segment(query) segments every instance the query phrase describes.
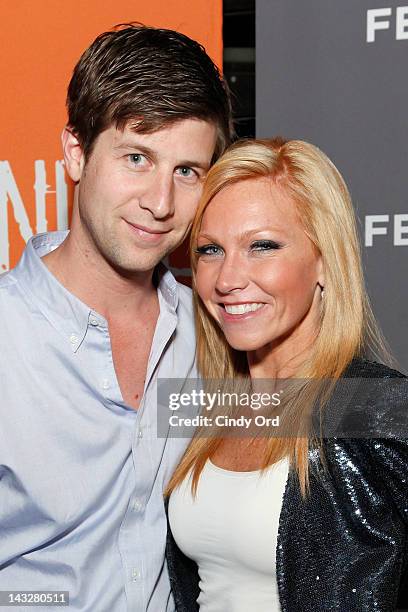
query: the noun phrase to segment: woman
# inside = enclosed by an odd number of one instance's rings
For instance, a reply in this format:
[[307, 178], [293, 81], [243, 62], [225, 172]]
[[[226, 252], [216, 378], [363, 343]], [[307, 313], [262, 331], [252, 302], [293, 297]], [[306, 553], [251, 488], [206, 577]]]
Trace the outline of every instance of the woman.
[[[405, 483], [408, 460], [407, 441], [395, 436], [395, 414], [403, 418], [407, 395], [405, 379], [396, 371], [367, 359], [368, 355], [386, 354], [365, 293], [354, 214], [347, 188], [335, 167], [321, 151], [306, 142], [275, 140], [267, 141], [242, 141], [232, 146], [209, 172], [191, 237], [199, 368], [204, 379], [250, 379], [255, 387], [258, 379], [296, 379], [295, 391], [281, 406], [280, 416], [287, 427], [285, 437], [260, 435], [203, 437], [201, 430], [196, 434], [168, 486], [170, 534], [167, 555], [171, 582], [178, 612], [297, 612], [301, 611], [384, 612], [394, 610], [405, 559], [408, 494]], [[360, 438], [313, 434], [311, 414], [324, 417], [340, 415], [348, 402], [351, 406], [352, 432], [358, 422]], [[338, 394], [338, 389], [351, 378], [355, 385]], [[361, 386], [359, 380], [370, 378], [373, 384]], [[332, 381], [320, 388], [316, 381]], [[367, 437], [360, 435], [366, 426]]]

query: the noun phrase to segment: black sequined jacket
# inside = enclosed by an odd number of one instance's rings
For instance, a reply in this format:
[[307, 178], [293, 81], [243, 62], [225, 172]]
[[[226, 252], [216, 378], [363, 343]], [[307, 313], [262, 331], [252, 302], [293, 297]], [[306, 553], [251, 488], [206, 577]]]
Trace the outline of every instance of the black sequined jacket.
[[[310, 492], [306, 499], [302, 498], [295, 473], [290, 471], [282, 503], [276, 554], [278, 590], [282, 612], [390, 612], [396, 610], [398, 590], [404, 574], [407, 554], [408, 496], [408, 440], [402, 436], [403, 423], [400, 436], [391, 435], [387, 438], [326, 438], [323, 443], [326, 468], [324, 468], [319, 450], [312, 448], [309, 454], [310, 468]], [[400, 379], [402, 385], [393, 391], [392, 380], [387, 387], [375, 386], [375, 391], [367, 393], [356, 408], [367, 420], [367, 426], [381, 422], [383, 429], [393, 425], [393, 415], [397, 413], [404, 418], [407, 401], [407, 380], [401, 374], [382, 365], [358, 359], [353, 361], [344, 376], [352, 378]], [[192, 612], [198, 610], [196, 601], [199, 594], [197, 565], [179, 550], [169, 529], [166, 553], [170, 580], [177, 612]]]

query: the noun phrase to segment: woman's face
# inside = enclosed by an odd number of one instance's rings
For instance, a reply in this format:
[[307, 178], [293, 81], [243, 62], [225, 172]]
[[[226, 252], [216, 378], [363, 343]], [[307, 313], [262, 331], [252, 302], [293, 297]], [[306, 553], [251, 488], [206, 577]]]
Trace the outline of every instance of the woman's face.
[[221, 327], [229, 344], [236, 350], [269, 352], [277, 348], [290, 358], [307, 347], [315, 336], [319, 320], [321, 293], [320, 285], [324, 286], [321, 258], [306, 234], [298, 216], [295, 204], [283, 187], [277, 186], [269, 179], [257, 178], [239, 182], [225, 188], [215, 196], [206, 209], [198, 237], [197, 246], [199, 252], [196, 282], [197, 290], [205, 306]]

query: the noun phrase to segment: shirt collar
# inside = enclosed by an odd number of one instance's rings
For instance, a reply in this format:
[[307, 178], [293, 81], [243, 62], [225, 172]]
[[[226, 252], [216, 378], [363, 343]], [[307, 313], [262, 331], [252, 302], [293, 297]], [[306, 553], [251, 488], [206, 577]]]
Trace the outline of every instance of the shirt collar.
[[[12, 272], [17, 281], [22, 283], [25, 292], [29, 293], [41, 310], [43, 314], [58, 331], [64, 335], [71, 346], [73, 351], [76, 352], [84, 340], [89, 325], [96, 320], [101, 324], [107, 324], [104, 318], [94, 311], [66, 289], [55, 277], [41, 260], [42, 257], [59, 246], [68, 235], [68, 231], [56, 231], [37, 235], [29, 240], [20, 261]], [[159, 298], [160, 310], [165, 309], [175, 314], [178, 304], [178, 284], [170, 270], [165, 267], [163, 263], [159, 263], [156, 269], [158, 281], [157, 289]]]
[[159, 296], [159, 301], [162, 297], [162, 302], [167, 308], [171, 312], [175, 313], [177, 309], [179, 297], [178, 287], [178, 283], [170, 270], [161, 261], [157, 266], [155, 271], [158, 279], [158, 283], [157, 287]]

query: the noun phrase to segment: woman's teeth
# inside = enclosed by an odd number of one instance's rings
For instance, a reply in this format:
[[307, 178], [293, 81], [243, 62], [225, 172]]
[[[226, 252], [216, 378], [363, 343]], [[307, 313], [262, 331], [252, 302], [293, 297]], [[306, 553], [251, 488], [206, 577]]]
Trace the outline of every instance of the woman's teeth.
[[247, 304], [229, 305], [224, 304], [225, 309], [227, 313], [232, 314], [244, 314], [248, 312], [252, 312], [257, 310], [263, 306], [263, 303], [245, 303]]

